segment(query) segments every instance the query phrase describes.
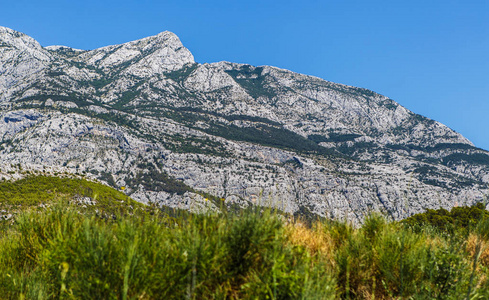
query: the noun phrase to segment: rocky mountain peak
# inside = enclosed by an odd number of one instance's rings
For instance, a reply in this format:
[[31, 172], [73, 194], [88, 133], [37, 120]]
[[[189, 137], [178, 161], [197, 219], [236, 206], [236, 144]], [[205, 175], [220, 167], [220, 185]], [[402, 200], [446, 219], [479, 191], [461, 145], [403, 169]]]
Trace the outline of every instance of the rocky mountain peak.
[[209, 64], [196, 64], [192, 55], [175, 34], [167, 31], [142, 39], [88, 51], [78, 50], [63, 46], [42, 47], [33, 39], [9, 29], [0, 29], [0, 178], [12, 178], [20, 168], [34, 172], [83, 174], [116, 187], [124, 187], [127, 194], [140, 201], [188, 209], [226, 205], [270, 205], [287, 212], [361, 221], [368, 211], [380, 211], [396, 220], [428, 208], [449, 207], [483, 201], [489, 194], [489, 152], [477, 148], [461, 135], [445, 126], [408, 110], [389, 98], [366, 89], [339, 84], [273, 67], [222, 62]]
[[86, 50], [77, 49], [70, 47], [62, 45], [53, 45], [44, 47], [46, 49], [52, 51], [66, 51], [81, 52], [85, 52]]
[[127, 73], [133, 75], [140, 77], [148, 77], [153, 75], [181, 69], [183, 66], [195, 63], [194, 58], [190, 51], [184, 47], [178, 37], [173, 33], [166, 31], [156, 35], [118, 45], [107, 46], [87, 52], [81, 55], [80, 59], [91, 65], [108, 69], [122, 66], [127, 67]]
[[19, 32], [9, 28], [0, 26], [0, 47], [5, 48], [14, 48], [18, 50], [24, 50], [28, 51], [32, 53], [38, 52], [42, 52], [42, 47], [36, 40], [29, 36], [21, 32]]
[[6, 99], [16, 91], [25, 88], [34, 75], [45, 69], [53, 57], [34, 39], [20, 32], [4, 27], [0, 27], [0, 102]]
[[144, 67], [144, 65], [149, 65], [150, 69], [155, 72], [172, 71], [180, 69], [186, 65], [195, 63], [194, 57], [188, 49], [184, 47], [177, 35], [167, 30], [156, 35], [125, 44], [122, 46], [127, 46], [127, 48], [131, 48], [135, 47], [140, 49], [141, 53], [145, 57], [142, 62], [138, 67]]

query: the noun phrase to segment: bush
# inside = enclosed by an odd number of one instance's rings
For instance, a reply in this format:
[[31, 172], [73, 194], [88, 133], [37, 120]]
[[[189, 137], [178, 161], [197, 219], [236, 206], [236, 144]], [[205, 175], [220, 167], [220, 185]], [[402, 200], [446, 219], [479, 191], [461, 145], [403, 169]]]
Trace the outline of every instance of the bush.
[[428, 209], [426, 212], [414, 215], [402, 221], [402, 223], [406, 224], [414, 228], [423, 228], [427, 226], [431, 226], [436, 228], [441, 231], [453, 234], [456, 232], [460, 233], [465, 230], [474, 228], [480, 221], [489, 218], [489, 212], [485, 208], [484, 203], [477, 203], [472, 206], [453, 207], [450, 212], [443, 208], [437, 209], [438, 210]]
[[366, 299], [436, 299], [485, 298], [489, 296], [487, 234], [489, 226], [487, 219], [470, 229], [468, 236], [448, 234], [432, 226], [419, 227], [415, 230], [409, 225], [387, 221], [380, 215], [369, 216], [362, 227], [354, 227], [344, 222], [317, 221], [308, 225], [268, 211], [249, 210], [233, 213], [195, 215], [187, 212], [177, 212], [171, 217], [163, 213], [123, 215], [108, 219], [89, 211], [82, 213], [75, 207], [62, 202], [48, 209], [27, 211], [18, 216], [14, 224], [0, 231], [0, 294], [5, 298], [51, 299], [56, 298], [93, 299], [329, 299], [345, 298]]
[[[311, 257], [301, 249], [287, 243], [282, 221], [275, 215], [251, 212], [223, 217], [212, 215], [186, 215], [176, 219], [163, 216], [151, 217], [120, 217], [114, 222], [79, 213], [71, 208], [57, 206], [45, 212], [29, 212], [19, 217], [17, 222], [0, 240], [0, 292], [8, 298], [17, 298], [28, 294], [34, 298], [119, 299], [135, 298], [194, 299], [223, 298], [268, 298], [281, 299], [310, 297], [323, 299], [334, 297], [334, 282], [331, 276], [325, 276], [324, 271], [315, 267]], [[324, 289], [330, 293], [324, 295]]]

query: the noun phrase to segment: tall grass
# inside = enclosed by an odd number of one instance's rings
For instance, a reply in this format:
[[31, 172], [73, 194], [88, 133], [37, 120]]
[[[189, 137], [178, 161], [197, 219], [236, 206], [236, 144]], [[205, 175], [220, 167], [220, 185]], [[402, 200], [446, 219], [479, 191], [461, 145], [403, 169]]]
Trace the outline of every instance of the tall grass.
[[108, 220], [61, 205], [56, 205], [44, 211], [26, 212], [18, 216], [14, 224], [0, 235], [0, 298], [13, 299], [294, 299], [461, 299], [483, 299], [489, 297], [488, 273], [487, 223], [464, 236], [448, 235], [430, 227], [415, 230], [398, 223], [390, 223], [378, 215], [371, 215], [360, 229], [343, 222], [317, 222], [309, 226], [269, 212], [247, 211], [236, 214], [208, 214], [200, 215], [181, 213], [171, 217], [164, 215], [127, 215]]
[[334, 297], [334, 282], [331, 276], [323, 276], [326, 269], [318, 269], [308, 253], [288, 242], [283, 221], [269, 213], [261, 214], [249, 212], [232, 216], [204, 215], [188, 215], [175, 218], [156, 216], [119, 218], [115, 221], [108, 221], [80, 214], [74, 209], [57, 206], [44, 212], [30, 212], [19, 216], [15, 224], [0, 240], [0, 292], [7, 298], [25, 297], [30, 299], [61, 298], [90, 299], [200, 299], [215, 298], [326, 299]]

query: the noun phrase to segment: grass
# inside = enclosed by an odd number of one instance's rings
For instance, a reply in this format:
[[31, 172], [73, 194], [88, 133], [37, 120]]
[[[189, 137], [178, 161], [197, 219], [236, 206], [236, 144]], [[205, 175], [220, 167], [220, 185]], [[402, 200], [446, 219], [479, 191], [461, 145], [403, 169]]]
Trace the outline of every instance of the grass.
[[42, 212], [32, 211], [18, 216], [14, 225], [5, 232], [0, 240], [0, 292], [4, 297], [14, 299], [18, 298], [133, 299], [206, 299], [210, 298], [229, 299], [255, 298], [292, 299], [320, 299], [335, 298], [335, 285], [327, 264], [303, 249], [289, 242], [287, 228], [278, 216], [270, 214], [247, 213], [231, 216], [203, 215], [186, 215], [179, 218], [170, 218], [164, 215], [148, 217], [132, 216], [121, 217], [114, 221], [78, 213], [74, 208], [58, 205]]
[[430, 226], [414, 230], [409, 225], [388, 222], [380, 216], [370, 216], [362, 227], [355, 228], [343, 222], [319, 221], [309, 226], [270, 212], [248, 210], [235, 214], [207, 214], [197, 215], [181, 212], [171, 217], [164, 213], [127, 215], [106, 220], [91, 212], [80, 213], [77, 207], [59, 203], [41, 211], [33, 210], [19, 214], [14, 223], [0, 232], [0, 295], [7, 299], [50, 299], [54, 298], [85, 299], [348, 299], [481, 299], [489, 297], [488, 268], [489, 259], [487, 221], [482, 222], [465, 236], [447, 234]]
[[[127, 215], [145, 215], [152, 212], [157, 208], [144, 205], [132, 199], [123, 193], [105, 185], [79, 178], [73, 178], [67, 177], [63, 178], [51, 176], [31, 176], [20, 180], [14, 181], [0, 181], [0, 232], [11, 224], [17, 215], [27, 211], [34, 211], [41, 212], [53, 205], [60, 202], [66, 205], [72, 205], [78, 212], [83, 213], [95, 214], [96, 216], [107, 219]], [[172, 213], [170, 209], [166, 210]]]
[[[449, 211], [430, 211], [402, 222], [389, 222], [379, 215], [370, 215], [361, 227], [353, 227], [347, 223], [324, 220], [307, 222], [270, 211], [251, 210], [197, 215], [182, 211], [161, 211], [135, 203], [124, 194], [105, 186], [83, 180], [51, 177], [33, 177], [15, 182], [0, 183], [0, 205], [5, 209], [16, 209], [15, 216], [0, 225], [0, 298], [7, 299], [313, 299], [489, 299], [489, 221], [481, 205]], [[83, 196], [94, 200], [95, 204], [86, 206], [72, 200]], [[440, 226], [443, 219], [451, 226]]]
[[132, 205], [143, 207], [140, 203], [128, 198], [125, 194], [102, 184], [78, 178], [71, 178], [69, 177], [63, 178], [51, 176], [31, 176], [15, 181], [6, 181], [0, 182], [0, 205], [7, 205], [29, 207], [36, 206], [42, 203], [50, 203], [58, 197], [67, 198], [73, 198], [84, 197], [97, 198], [98, 208], [112, 206], [116, 205], [120, 208], [128, 209], [124, 202], [127, 201]]

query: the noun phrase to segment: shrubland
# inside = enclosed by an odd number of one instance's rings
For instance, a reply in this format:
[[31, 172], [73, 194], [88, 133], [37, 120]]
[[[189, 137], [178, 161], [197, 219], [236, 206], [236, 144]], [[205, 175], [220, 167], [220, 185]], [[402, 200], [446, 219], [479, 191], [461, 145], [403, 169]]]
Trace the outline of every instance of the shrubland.
[[[185, 211], [163, 211], [136, 206], [126, 195], [113, 190], [103, 191], [103, 186], [81, 180], [76, 183], [68, 179], [63, 186], [74, 185], [61, 193], [51, 192], [52, 199], [44, 198], [41, 190], [39, 197], [47, 204], [41, 207], [35, 202], [24, 202], [10, 194], [13, 200], [9, 206], [23, 202], [24, 208], [0, 228], [0, 298], [15, 299], [308, 299], [489, 299], [488, 269], [489, 265], [489, 221], [482, 206], [458, 208], [440, 214], [451, 215], [450, 226], [439, 226], [441, 221], [434, 217], [437, 211], [430, 211], [402, 222], [390, 222], [380, 215], [370, 215], [361, 227], [356, 227], [346, 222], [323, 220], [306, 221], [266, 209], [255, 208], [237, 212], [230, 212], [193, 214]], [[87, 209], [67, 196], [83, 193], [93, 199], [94, 193], [103, 198], [107, 207], [117, 207], [102, 213], [103, 206]], [[41, 177], [38, 182], [62, 180]], [[28, 183], [35, 185], [30, 178], [23, 189], [27, 190]], [[1, 201], [5, 207], [9, 200], [5, 197]]]

